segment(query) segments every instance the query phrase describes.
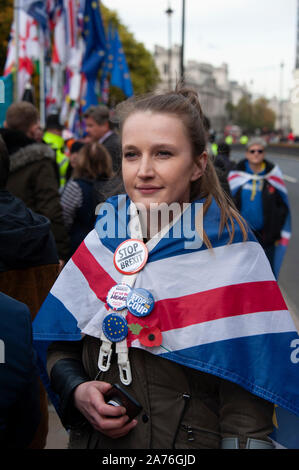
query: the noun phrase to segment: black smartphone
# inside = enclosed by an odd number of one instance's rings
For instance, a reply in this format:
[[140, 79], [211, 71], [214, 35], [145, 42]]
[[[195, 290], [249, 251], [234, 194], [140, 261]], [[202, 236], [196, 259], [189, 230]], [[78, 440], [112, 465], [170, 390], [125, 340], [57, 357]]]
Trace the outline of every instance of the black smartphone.
[[124, 406], [126, 409], [126, 413], [131, 420], [142, 410], [142, 407], [138, 401], [134, 398], [125, 390], [117, 384], [113, 384], [112, 388], [105, 394], [105, 399], [106, 403], [115, 406]]

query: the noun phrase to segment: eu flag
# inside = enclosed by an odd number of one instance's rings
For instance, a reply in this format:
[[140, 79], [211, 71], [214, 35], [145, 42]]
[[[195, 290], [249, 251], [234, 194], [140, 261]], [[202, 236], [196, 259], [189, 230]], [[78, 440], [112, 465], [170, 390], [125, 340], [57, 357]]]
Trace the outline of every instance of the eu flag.
[[106, 51], [106, 39], [105, 32], [100, 12], [99, 0], [86, 0], [84, 15], [84, 27], [83, 34], [85, 41], [85, 51], [82, 63], [82, 71], [85, 75], [87, 82], [87, 89], [85, 99], [86, 104], [85, 104], [84, 108], [88, 108], [89, 106], [98, 104], [98, 100], [95, 88], [96, 87], [97, 75], [100, 67], [104, 59]]
[[120, 40], [119, 35], [117, 30], [114, 31], [114, 36], [112, 40], [112, 44], [113, 66], [111, 72], [111, 77], [110, 84], [117, 87], [121, 89], [128, 98], [134, 94], [128, 66], [122, 44]]

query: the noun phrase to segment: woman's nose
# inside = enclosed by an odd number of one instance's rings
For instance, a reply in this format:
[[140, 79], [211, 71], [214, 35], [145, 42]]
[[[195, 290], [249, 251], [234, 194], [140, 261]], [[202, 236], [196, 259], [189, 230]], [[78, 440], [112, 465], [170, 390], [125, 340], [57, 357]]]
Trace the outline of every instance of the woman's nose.
[[139, 162], [139, 166], [137, 174], [140, 178], [149, 178], [154, 176], [154, 171], [153, 162], [150, 156], [146, 155], [144, 155], [140, 158]]

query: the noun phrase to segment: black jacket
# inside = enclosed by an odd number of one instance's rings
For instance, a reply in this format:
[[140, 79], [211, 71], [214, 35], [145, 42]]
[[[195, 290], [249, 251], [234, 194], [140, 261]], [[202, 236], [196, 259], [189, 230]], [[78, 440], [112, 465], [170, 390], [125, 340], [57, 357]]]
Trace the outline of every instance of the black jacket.
[[40, 419], [40, 409], [38, 377], [36, 365], [36, 357], [32, 345], [32, 334], [30, 313], [26, 305], [11, 298], [0, 292], [0, 375], [0, 448], [25, 448], [29, 446], [37, 429]]
[[57, 254], [56, 247], [49, 220], [45, 217], [35, 213], [26, 207], [22, 201], [5, 190], [0, 190], [0, 272], [7, 271], [13, 269], [22, 269], [34, 266], [57, 264], [59, 260]]
[[[266, 180], [265, 179], [262, 191], [262, 196], [264, 219], [264, 226], [262, 230], [254, 233], [263, 247], [271, 246], [282, 237], [280, 234], [288, 213], [288, 209], [277, 189]], [[242, 210], [241, 203], [242, 197], [241, 199], [242, 186], [237, 192], [233, 198], [236, 205], [240, 212]], [[238, 171], [246, 171], [245, 164], [247, 160], [245, 159], [239, 162], [235, 170]], [[266, 166], [266, 174], [270, 172], [274, 168], [274, 164], [264, 159]]]
[[43, 143], [38, 143], [29, 138], [21, 132], [10, 129], [0, 129], [0, 133], [8, 149], [10, 164], [10, 171], [6, 189], [19, 198], [33, 211], [46, 217], [50, 220], [60, 259], [67, 259], [69, 241], [67, 232], [64, 226], [63, 216], [57, 182], [55, 174], [55, 153], [50, 147]]

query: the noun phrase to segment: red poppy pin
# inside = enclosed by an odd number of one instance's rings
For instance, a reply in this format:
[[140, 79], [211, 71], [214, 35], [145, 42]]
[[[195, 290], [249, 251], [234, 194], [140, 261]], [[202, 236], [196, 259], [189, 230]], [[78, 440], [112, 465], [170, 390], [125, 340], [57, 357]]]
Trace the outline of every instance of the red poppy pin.
[[142, 345], [150, 347], [156, 346], [160, 346], [162, 342], [162, 334], [159, 328], [158, 327], [154, 327], [148, 328], [149, 327], [145, 327], [140, 331], [139, 336], [139, 340]]

